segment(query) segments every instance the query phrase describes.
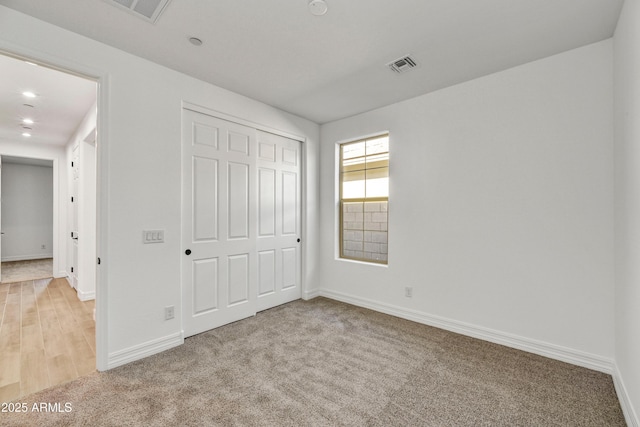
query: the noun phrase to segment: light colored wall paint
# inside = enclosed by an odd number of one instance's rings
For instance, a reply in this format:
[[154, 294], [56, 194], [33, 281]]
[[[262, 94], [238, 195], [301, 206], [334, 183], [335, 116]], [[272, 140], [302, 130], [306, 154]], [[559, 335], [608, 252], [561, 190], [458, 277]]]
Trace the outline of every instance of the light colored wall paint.
[[640, 425], [640, 317], [640, 233], [640, 120], [640, 82], [638, 78], [640, 71], [640, 3], [636, 0], [627, 0], [624, 5], [614, 37], [615, 157], [615, 253], [616, 263], [615, 310], [616, 318], [615, 341], [615, 355], [618, 372], [618, 394], [626, 414], [628, 424], [632, 426]]
[[[107, 235], [102, 236], [100, 277], [106, 277], [108, 283], [99, 283], [97, 306], [99, 321], [103, 315], [108, 325], [97, 326], [108, 333], [105, 342], [99, 339], [98, 348], [105, 344], [110, 355], [132, 354], [136, 357], [143, 357], [145, 350], [181, 334], [180, 264], [181, 256], [180, 238], [181, 170], [180, 165], [181, 105], [185, 101], [304, 137], [306, 198], [304, 209], [303, 282], [305, 295], [310, 295], [317, 287], [316, 243], [318, 236], [318, 125], [256, 101], [184, 75], [0, 6], [0, 48], [81, 71], [93, 70], [109, 88], [101, 95], [107, 98], [108, 110], [101, 113], [98, 120], [99, 155], [101, 164], [99, 171], [100, 205], [105, 207], [102, 227], [107, 226]], [[141, 230], [148, 229], [165, 229], [165, 244], [142, 245]], [[176, 319], [169, 321], [163, 319], [164, 306], [176, 306]], [[101, 314], [100, 287], [105, 291], [107, 312]], [[185, 49], [193, 48], [185, 41]]]
[[0, 155], [4, 155], [29, 158], [51, 160], [53, 161], [53, 186], [54, 190], [53, 197], [53, 239], [54, 277], [66, 277], [66, 243], [65, 234], [67, 230], [66, 206], [64, 202], [67, 195], [67, 185], [66, 156], [63, 147], [52, 147], [20, 141], [0, 140]]
[[[571, 352], [598, 361], [600, 369], [610, 369], [613, 355], [613, 254], [612, 43], [608, 40], [346, 119], [323, 125], [321, 149], [321, 264], [323, 286], [320, 293], [425, 318], [450, 320], [449, 324], [464, 325], [519, 341]], [[336, 143], [389, 130], [390, 134], [389, 263], [386, 267], [337, 260]], [[405, 286], [413, 287], [413, 298], [405, 298]]]
[[53, 167], [37, 166], [21, 164], [2, 163], [2, 230], [4, 234], [2, 238], [2, 261], [13, 261], [44, 258], [49, 258], [53, 256]]
[[66, 198], [68, 225], [66, 236], [68, 241], [67, 268], [68, 273], [73, 262], [73, 243], [70, 238], [71, 231], [78, 231], [79, 237], [78, 241], [79, 249], [75, 267], [78, 271], [78, 282], [76, 288], [80, 299], [86, 300], [95, 298], [96, 286], [96, 169], [96, 155], [95, 144], [84, 141], [97, 127], [97, 107], [95, 103], [88, 111], [66, 146], [66, 153], [68, 162], [72, 159], [74, 147], [78, 147], [79, 155], [79, 188], [76, 202], [78, 211], [78, 229], [73, 230], [73, 212], [74, 206], [70, 201], [73, 185], [73, 178], [72, 169], [69, 164], [67, 176], [69, 192]]

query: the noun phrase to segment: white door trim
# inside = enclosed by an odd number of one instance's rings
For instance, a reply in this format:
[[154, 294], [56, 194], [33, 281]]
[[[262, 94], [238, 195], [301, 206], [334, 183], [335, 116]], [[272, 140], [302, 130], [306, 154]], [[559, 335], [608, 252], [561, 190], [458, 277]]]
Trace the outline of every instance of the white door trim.
[[105, 262], [108, 258], [108, 173], [108, 145], [109, 99], [108, 99], [110, 79], [108, 72], [90, 67], [77, 62], [68, 60], [4, 40], [0, 40], [0, 53], [6, 55], [42, 63], [59, 70], [96, 81], [98, 86], [97, 101], [98, 112], [97, 119], [97, 132], [98, 148], [96, 153], [97, 159], [97, 210], [97, 249], [97, 253], [102, 261], [102, 268], [97, 268], [96, 283], [96, 364], [98, 370], [103, 371], [108, 370], [108, 309], [107, 305], [108, 297], [108, 268]]
[[184, 101], [182, 103], [183, 110], [185, 109], [204, 114], [217, 118], [252, 128], [302, 142], [303, 144], [306, 142], [306, 138], [289, 132], [284, 131], [239, 117], [227, 114], [219, 111], [195, 104]]

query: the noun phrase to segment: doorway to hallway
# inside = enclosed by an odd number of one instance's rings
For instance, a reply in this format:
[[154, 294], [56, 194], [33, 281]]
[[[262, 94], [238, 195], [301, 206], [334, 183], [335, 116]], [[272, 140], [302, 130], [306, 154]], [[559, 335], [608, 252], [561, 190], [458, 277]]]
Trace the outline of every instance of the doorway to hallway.
[[[52, 242], [44, 244], [51, 252], [47, 260], [41, 260], [43, 271], [33, 276], [17, 275], [3, 278], [0, 288], [0, 308], [4, 314], [0, 322], [0, 394], [4, 402], [87, 374], [96, 370], [96, 249], [98, 243], [96, 225], [98, 141], [97, 122], [97, 81], [29, 59], [0, 53], [0, 70], [5, 78], [0, 83], [0, 94], [3, 99], [0, 111], [0, 155], [21, 158], [46, 160], [53, 164], [52, 206], [53, 212]], [[33, 257], [14, 266], [35, 270]], [[73, 151], [81, 154], [80, 162], [71, 165]], [[72, 191], [74, 165], [77, 171], [76, 192]], [[74, 256], [73, 243], [78, 245], [78, 257]], [[14, 265], [4, 264], [10, 270]], [[72, 272], [76, 280], [70, 280]]]

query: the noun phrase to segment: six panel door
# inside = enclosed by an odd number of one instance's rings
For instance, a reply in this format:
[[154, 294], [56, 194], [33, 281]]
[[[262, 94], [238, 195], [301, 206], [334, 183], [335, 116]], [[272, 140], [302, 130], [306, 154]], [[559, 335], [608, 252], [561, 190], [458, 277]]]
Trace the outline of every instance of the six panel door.
[[[183, 168], [182, 233], [182, 257], [183, 324], [186, 337], [254, 315], [256, 312], [300, 297], [300, 252], [298, 239], [300, 232], [300, 142], [260, 132], [250, 127], [186, 109], [183, 114], [183, 132], [182, 155]], [[264, 155], [274, 159], [268, 167]]]
[[257, 233], [258, 279], [258, 298], [257, 305], [259, 311], [301, 298], [301, 257], [299, 240], [301, 224], [301, 213], [300, 204], [301, 190], [300, 163], [301, 159], [300, 142], [267, 132], [258, 131], [257, 173], [258, 177], [258, 228]]

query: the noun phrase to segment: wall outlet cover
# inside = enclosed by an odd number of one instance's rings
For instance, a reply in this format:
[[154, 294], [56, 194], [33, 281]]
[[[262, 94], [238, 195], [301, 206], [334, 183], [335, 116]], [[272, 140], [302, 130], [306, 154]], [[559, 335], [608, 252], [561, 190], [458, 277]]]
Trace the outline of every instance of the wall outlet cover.
[[174, 318], [175, 316], [174, 310], [174, 306], [169, 306], [165, 307], [165, 320], [169, 320]]

